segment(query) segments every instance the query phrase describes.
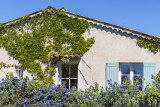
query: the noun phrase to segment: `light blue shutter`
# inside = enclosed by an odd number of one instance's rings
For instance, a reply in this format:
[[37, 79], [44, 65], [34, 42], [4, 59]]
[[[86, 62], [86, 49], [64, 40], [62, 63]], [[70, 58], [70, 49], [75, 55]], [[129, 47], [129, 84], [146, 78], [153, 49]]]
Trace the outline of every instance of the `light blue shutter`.
[[144, 73], [143, 74], [143, 78], [145, 78], [145, 81], [143, 83], [143, 89], [148, 83], [152, 83], [152, 75], [155, 76], [156, 76], [156, 64], [154, 63], [144, 63], [143, 69]]
[[118, 84], [118, 63], [106, 63], [106, 86], [108, 86], [108, 80], [112, 80], [112, 83], [117, 82]]

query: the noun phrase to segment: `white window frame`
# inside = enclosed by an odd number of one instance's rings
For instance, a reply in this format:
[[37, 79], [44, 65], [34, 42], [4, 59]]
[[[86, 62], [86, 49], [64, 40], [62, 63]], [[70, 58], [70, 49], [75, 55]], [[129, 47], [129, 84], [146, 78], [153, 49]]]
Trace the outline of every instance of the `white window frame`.
[[[23, 78], [23, 73], [23, 69], [22, 69], [18, 66], [15, 67], [15, 68], [17, 75], [18, 79], [21, 79]], [[21, 78], [21, 77], [22, 77], [22, 78]]]
[[67, 78], [62, 78], [62, 66], [64, 63], [60, 64], [59, 68], [60, 66], [59, 71], [59, 81], [58, 82], [61, 86], [62, 84], [62, 79], [69, 79], [69, 90], [71, 87], [70, 88], [71, 83], [70, 85], [72, 79], [77, 79], [77, 90], [78, 88], [78, 68], [77, 71], [77, 78], [72, 78], [70, 77], [71, 71], [71, 65], [76, 64], [78, 65], [78, 63], [65, 63], [68, 64], [69, 66], [69, 77]]
[[[131, 84], [133, 85], [133, 83], [134, 79], [133, 81], [134, 76], [138, 75], [137, 76], [140, 74], [134, 74], [133, 69], [133, 65], [142, 65], [143, 67], [143, 63], [120, 63], [119, 66], [119, 80], [118, 78], [119, 84], [123, 84], [121, 82], [122, 77], [121, 79], [122, 75], [127, 75], [125, 76], [129, 75], [130, 77]], [[130, 74], [121, 74], [121, 65], [130, 65]], [[143, 77], [144, 73], [143, 75], [144, 71], [142, 66], [142, 79]], [[142, 86], [143, 86], [143, 82], [142, 81]], [[137, 86], [139, 86], [138, 84]], [[143, 87], [142, 87], [142, 88], [143, 88]]]

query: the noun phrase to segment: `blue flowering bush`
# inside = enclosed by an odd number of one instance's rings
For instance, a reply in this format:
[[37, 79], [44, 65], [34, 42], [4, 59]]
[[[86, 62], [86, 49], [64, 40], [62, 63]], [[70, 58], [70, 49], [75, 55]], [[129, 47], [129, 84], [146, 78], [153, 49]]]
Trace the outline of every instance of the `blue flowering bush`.
[[74, 94], [72, 93], [73, 95], [76, 99], [78, 104], [76, 104], [80, 106], [93, 107], [111, 107], [109, 106], [118, 107], [129, 107], [127, 106], [135, 107], [139, 107], [140, 102], [139, 101], [137, 98], [137, 94], [138, 96], [141, 92], [142, 93], [136, 85], [129, 85], [129, 83], [127, 80], [124, 84], [120, 85], [119, 85], [116, 83], [112, 84], [110, 81], [110, 86], [105, 89], [98, 87], [98, 83], [97, 85], [96, 83], [94, 87], [92, 86], [86, 90], [84, 91], [80, 91]]
[[0, 83], [0, 106], [13, 107], [34, 107], [67, 107], [158, 107], [160, 104], [160, 92], [159, 87], [160, 87], [156, 80], [154, 84], [152, 85], [148, 84], [148, 86], [142, 91], [137, 85], [138, 79], [134, 82], [135, 84], [134, 85], [130, 85], [130, 81], [126, 80], [122, 85], [117, 84], [116, 82], [112, 84], [112, 81], [109, 81], [109, 86], [105, 88], [99, 87], [97, 83], [95, 86], [91, 86], [87, 89], [85, 91], [83, 90], [79, 90], [79, 92], [76, 88], [68, 89], [64, 86], [59, 86], [61, 85], [55, 86], [55, 85], [36, 80], [30, 80], [26, 77], [25, 79], [21, 80], [20, 80], [16, 77], [12, 77], [14, 78], [7, 79], [3, 79]]
[[[0, 84], [0, 106], [10, 105], [15, 106], [21, 106], [19, 107], [28, 106], [42, 106], [40, 107], [47, 106], [60, 106], [67, 105], [69, 104], [67, 99], [69, 95], [69, 90], [64, 86], [52, 86], [54, 85], [47, 86], [38, 81], [29, 81], [28, 78], [26, 78], [22, 80], [20, 80], [16, 77], [15, 76], [12, 80], [2, 79], [2, 81]], [[40, 86], [37, 86], [37, 84], [40, 84]]]

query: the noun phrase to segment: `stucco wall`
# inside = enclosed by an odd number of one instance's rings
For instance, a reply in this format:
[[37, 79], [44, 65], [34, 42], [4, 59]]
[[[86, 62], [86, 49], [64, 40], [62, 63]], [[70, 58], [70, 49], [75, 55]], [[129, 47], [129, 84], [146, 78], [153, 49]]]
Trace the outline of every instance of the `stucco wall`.
[[92, 28], [84, 33], [84, 37], [88, 38], [89, 37], [94, 37], [95, 39], [95, 44], [91, 47], [89, 51], [84, 54], [79, 63], [79, 69], [82, 73], [85, 76], [83, 77], [79, 71], [78, 89], [84, 89], [90, 86], [90, 85], [94, 85], [96, 81], [100, 86], [106, 87], [105, 86], [105, 73], [106, 63], [109, 62], [129, 63], [137, 63], [152, 62], [156, 63], [156, 73], [157, 71], [157, 74], [160, 69], [160, 53], [155, 54], [149, 51], [149, 50], [142, 47], [139, 47], [136, 43], [138, 39], [138, 38], [133, 36], [122, 33], [98, 26], [92, 25]]
[[[156, 71], [157, 73], [160, 69], [160, 53], [155, 54], [151, 52], [144, 48], [137, 46], [136, 42], [137, 42], [138, 38], [133, 36], [122, 33], [98, 26], [92, 24], [92, 28], [91, 28], [84, 33], [84, 37], [86, 38], [93, 37], [95, 38], [95, 42], [93, 46], [90, 49], [90, 50], [85, 53], [80, 60], [77, 60], [76, 63], [80, 62], [79, 63], [78, 70], [79, 68], [78, 77], [78, 89], [85, 89], [89, 87], [90, 85], [94, 85], [96, 81], [100, 86], [105, 86], [105, 70], [106, 66], [105, 66], [107, 62], [131, 63], [135, 63], [152, 62], [156, 63]], [[0, 62], [4, 62], [7, 64], [14, 64], [18, 65], [18, 61], [8, 55], [8, 53], [4, 48], [0, 48]], [[5, 67], [0, 70], [0, 79], [6, 77], [7, 72], [13, 72], [14, 77], [18, 75], [15, 71], [15, 67]], [[60, 64], [62, 63], [57, 63], [57, 72], [54, 78], [55, 82], [55, 84], [60, 84], [60, 79], [58, 78], [62, 75], [60, 75]], [[23, 77], [28, 76], [32, 78], [31, 74], [25, 70]], [[44, 64], [43, 67], [45, 66]]]
[[[13, 57], [9, 56], [8, 52], [4, 49], [6, 48], [1, 47], [3, 48], [0, 48], [0, 62], [4, 62], [6, 65], [6, 67], [2, 67], [0, 70], [0, 82], [2, 78], [6, 78], [6, 76], [8, 73], [12, 73], [14, 77], [15, 76], [19, 76], [18, 75], [16, 71], [15, 66], [13, 66], [7, 67], [8, 64], [13, 65], [17, 64], [15, 65], [18, 66], [19, 64], [19, 62], [15, 59]], [[32, 80], [32, 77], [30, 73], [26, 70], [23, 72], [23, 77], [27, 76], [31, 78]]]

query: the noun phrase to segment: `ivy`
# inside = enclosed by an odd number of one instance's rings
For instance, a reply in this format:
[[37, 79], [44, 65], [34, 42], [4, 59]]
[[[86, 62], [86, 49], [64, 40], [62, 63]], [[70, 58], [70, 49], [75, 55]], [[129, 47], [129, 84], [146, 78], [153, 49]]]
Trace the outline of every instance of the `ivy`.
[[152, 37], [154, 38], [141, 38], [141, 39], [137, 41], [137, 44], [143, 47], [147, 48], [151, 51], [155, 53], [157, 53], [160, 49], [159, 45], [160, 43], [160, 38], [156, 37]]
[[5, 66], [5, 63], [4, 62], [0, 62], [0, 69]]
[[3, 27], [3, 24], [1, 22], [0, 24], [0, 29], [4, 28]]
[[[26, 69], [32, 73], [33, 73], [36, 78], [47, 81], [52, 82], [54, 81], [52, 77], [53, 77], [56, 71], [55, 68], [55, 63], [53, 59], [51, 57], [55, 54], [60, 54], [61, 56], [61, 60], [63, 60], [64, 59], [66, 55], [75, 54], [83, 55], [92, 46], [94, 42], [94, 38], [89, 38], [86, 40], [82, 35], [91, 25], [86, 21], [83, 19], [79, 19], [77, 16], [73, 17], [68, 17], [65, 12], [62, 11], [58, 9], [56, 9], [52, 7], [49, 7], [34, 15], [28, 15], [24, 17], [21, 18], [15, 22], [12, 22], [6, 25], [2, 24], [0, 24], [0, 46], [5, 48], [8, 52], [10, 56], [12, 56], [20, 62], [23, 69]], [[42, 68], [42, 64], [46, 64], [47, 65], [44, 71]]]
[[4, 62], [0, 62], [0, 70], [4, 67], [14, 67], [18, 65], [15, 64], [7, 64]]

